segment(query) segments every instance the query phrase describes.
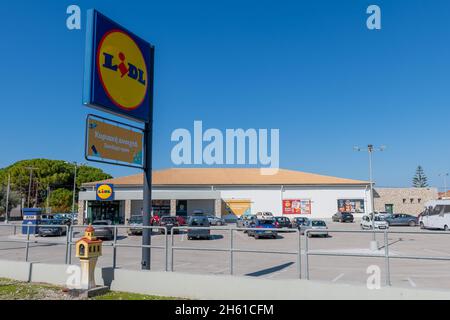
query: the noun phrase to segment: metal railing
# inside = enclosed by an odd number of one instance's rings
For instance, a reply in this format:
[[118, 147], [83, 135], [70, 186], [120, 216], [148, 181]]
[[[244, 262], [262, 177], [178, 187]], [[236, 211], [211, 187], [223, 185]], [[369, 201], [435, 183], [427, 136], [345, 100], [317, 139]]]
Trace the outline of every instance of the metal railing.
[[[164, 251], [164, 270], [174, 272], [175, 252], [182, 251], [229, 252], [229, 274], [234, 276], [235, 264], [234, 253], [243, 253], [296, 255], [297, 273], [297, 278], [302, 279], [302, 233], [297, 229], [259, 228], [237, 228], [228, 226], [220, 227], [200, 227], [186, 226], [169, 228], [162, 226], [142, 226], [136, 227], [113, 225], [105, 227], [113, 230], [111, 242], [104, 242], [102, 245], [112, 247], [113, 252], [111, 264], [113, 268], [117, 268], [118, 248], [144, 248], [159, 249]], [[303, 260], [305, 268], [304, 272], [306, 280], [310, 280], [310, 256], [355, 257], [384, 259], [386, 275], [385, 282], [386, 286], [391, 286], [390, 259], [424, 260], [433, 261], [450, 261], [450, 256], [440, 256], [390, 255], [389, 250], [389, 235], [396, 234], [425, 235], [450, 235], [450, 232], [430, 231], [392, 231], [388, 229], [384, 230], [340, 230], [336, 229], [316, 230], [304, 230], [304, 243], [305, 247]], [[0, 228], [13, 228], [13, 234], [17, 236], [17, 228], [26, 228], [26, 233], [22, 232], [24, 239], [16, 238], [0, 239], [0, 242], [25, 243], [24, 252], [24, 261], [29, 262], [30, 244], [52, 244], [65, 246], [65, 264], [72, 264], [72, 249], [75, 244], [74, 231], [80, 229], [82, 234], [87, 225], [28, 225], [0, 224]], [[372, 235], [373, 233], [383, 235], [383, 244], [376, 253], [352, 253], [340, 251], [311, 250], [309, 237], [318, 233], [323, 234], [324, 232], [331, 233], [347, 233]], [[282, 231], [296, 233], [296, 250], [258, 250], [237, 248], [235, 244], [235, 233], [239, 231], [253, 232], [272, 231], [278, 233]], [[209, 230], [208, 235], [212, 231], [229, 231], [229, 246], [224, 248], [189, 246], [181, 246], [175, 245], [175, 232], [186, 231], [188, 236], [190, 231]], [[118, 232], [123, 229], [142, 230], [146, 229], [164, 231], [164, 245], [149, 245], [126, 243], [119, 243], [118, 238]], [[36, 233], [29, 231], [41, 227], [64, 228], [65, 240], [41, 240], [30, 237]]]
[[[23, 240], [19, 239], [15, 239], [1, 240], [1, 242], [12, 243], [25, 243], [25, 247], [24, 258], [25, 262], [29, 261], [30, 244], [41, 244], [41, 243], [57, 245], [65, 245], [66, 248], [65, 253], [65, 264], [69, 263], [68, 262], [68, 251], [69, 247], [68, 236], [70, 227], [67, 225], [22, 225], [4, 224], [0, 224], [0, 228], [13, 228], [13, 234], [16, 235], [17, 233], [17, 228], [21, 229], [26, 228], [26, 234], [26, 239]], [[54, 228], [59, 228], [65, 230], [63, 232], [66, 236], [66, 241], [41, 241], [37, 239], [30, 240], [31, 233], [29, 229], [34, 230], [41, 228], [49, 227]], [[37, 234], [34, 231], [33, 234]]]
[[378, 234], [383, 234], [383, 241], [384, 255], [376, 254], [350, 253], [340, 252], [314, 251], [310, 251], [308, 238], [313, 235], [315, 234], [313, 233], [320, 234], [324, 232], [324, 230], [305, 230], [305, 277], [308, 281], [310, 279], [309, 270], [310, 272], [309, 263], [309, 256], [323, 256], [346, 257], [359, 257], [384, 259], [385, 263], [385, 269], [386, 273], [385, 282], [386, 286], [391, 286], [390, 259], [426, 260], [439, 261], [450, 261], [450, 256], [446, 257], [432, 257], [408, 255], [389, 255], [389, 242], [388, 235], [393, 234], [405, 234], [424, 235], [428, 234], [437, 235], [441, 234], [449, 236], [450, 232], [428, 231], [391, 231], [387, 229], [383, 231], [379, 230], [341, 230], [327, 229], [326, 232], [331, 233], [351, 233], [372, 235], [373, 233]]
[[[234, 252], [245, 253], [277, 254], [293, 255], [297, 255], [297, 274], [299, 279], [301, 279], [301, 237], [298, 229], [261, 228], [241, 228], [219, 227], [198, 227], [184, 226], [182, 227], [173, 227], [171, 230], [171, 243], [170, 247], [171, 255], [171, 266], [170, 271], [174, 272], [174, 252], [177, 250], [194, 251], [225, 252], [229, 252], [229, 263], [230, 275], [234, 274]], [[268, 231], [279, 233], [282, 229], [283, 232], [295, 232], [297, 235], [297, 251], [279, 251], [257, 250], [235, 248], [234, 243], [234, 231], [257, 231], [261, 232]], [[218, 248], [175, 246], [174, 243], [174, 232], [177, 230], [187, 230], [188, 236], [190, 230], [208, 230], [210, 231], [215, 230], [217, 231], [222, 230], [229, 231], [230, 235], [229, 246], [228, 248]]]
[[[165, 271], [168, 271], [168, 231], [166, 227], [156, 226], [144, 226], [134, 227], [126, 226], [113, 225], [109, 226], [105, 226], [106, 228], [113, 229], [112, 234], [112, 243], [103, 243], [103, 246], [109, 246], [113, 248], [112, 262], [112, 266], [114, 269], [117, 268], [117, 248], [123, 247], [134, 248], [139, 248], [162, 249], [165, 251]], [[153, 229], [160, 230], [164, 230], [165, 239], [164, 246], [152, 245], [118, 243], [117, 238], [119, 229], [133, 229], [140, 230], [149, 229], [153, 232]], [[89, 225], [77, 225], [70, 228], [70, 235], [68, 245], [69, 255], [69, 259], [67, 264], [71, 264], [72, 246], [76, 244], [73, 240], [73, 229], [85, 229]]]

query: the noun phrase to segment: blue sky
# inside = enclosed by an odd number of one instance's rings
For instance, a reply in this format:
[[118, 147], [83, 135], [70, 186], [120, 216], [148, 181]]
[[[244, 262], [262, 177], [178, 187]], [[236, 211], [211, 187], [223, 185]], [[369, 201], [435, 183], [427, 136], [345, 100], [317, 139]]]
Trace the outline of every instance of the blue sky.
[[[0, 23], [2, 38], [1, 55], [2, 75], [0, 79], [2, 114], [0, 128], [0, 168], [18, 160], [39, 157], [77, 161], [83, 161], [85, 115], [93, 110], [81, 105], [86, 10], [95, 7], [156, 46], [154, 118], [154, 168], [172, 167], [170, 153], [174, 143], [170, 141], [171, 132], [178, 128], [193, 129], [193, 120], [202, 120], [205, 128], [280, 128], [280, 165], [285, 168], [359, 179], [367, 179], [367, 154], [353, 152], [353, 145], [387, 145], [387, 151], [374, 155], [374, 175], [377, 184], [385, 186], [409, 186], [417, 165], [422, 164], [432, 185], [442, 187], [443, 183], [437, 173], [450, 171], [450, 152], [448, 134], [450, 90], [450, 2], [444, 0], [422, 1], [322, 1], [114, 1], [2, 1]], [[65, 27], [66, 9], [69, 4], [78, 4], [83, 10], [83, 31], [70, 31]], [[377, 3], [382, 9], [382, 31], [369, 31], [366, 27], [366, 7]], [[116, 176], [135, 173], [139, 170], [105, 165], [100, 167]]]

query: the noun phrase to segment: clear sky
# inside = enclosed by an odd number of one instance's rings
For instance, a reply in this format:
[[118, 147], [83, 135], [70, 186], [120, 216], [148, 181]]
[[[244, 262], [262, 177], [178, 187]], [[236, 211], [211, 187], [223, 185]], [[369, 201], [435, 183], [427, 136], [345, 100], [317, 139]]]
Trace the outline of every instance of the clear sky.
[[[368, 179], [368, 155], [352, 151], [354, 145], [387, 145], [387, 151], [374, 155], [374, 176], [378, 186], [409, 186], [417, 165], [422, 164], [432, 185], [442, 188], [443, 182], [438, 173], [450, 170], [449, 126], [450, 112], [450, 2], [446, 0], [418, 1], [414, 0], [380, 1], [347, 0], [269, 1], [133, 1], [0, 1], [1, 58], [0, 97], [1, 111], [0, 168], [18, 160], [39, 157], [83, 162], [85, 115], [93, 111], [81, 104], [82, 92], [86, 10], [94, 7], [156, 46], [154, 118], [154, 168], [172, 167], [170, 152], [174, 144], [170, 139], [172, 131], [178, 128], [192, 129], [194, 120], [202, 120], [206, 128], [280, 128], [280, 166], [285, 168], [359, 179]], [[78, 4], [83, 10], [83, 30], [70, 32], [66, 27], [66, 9], [69, 4]], [[371, 4], [378, 4], [382, 11], [382, 31], [371, 31], [366, 28], [366, 8]], [[135, 173], [139, 170], [105, 165], [100, 167], [116, 176]]]

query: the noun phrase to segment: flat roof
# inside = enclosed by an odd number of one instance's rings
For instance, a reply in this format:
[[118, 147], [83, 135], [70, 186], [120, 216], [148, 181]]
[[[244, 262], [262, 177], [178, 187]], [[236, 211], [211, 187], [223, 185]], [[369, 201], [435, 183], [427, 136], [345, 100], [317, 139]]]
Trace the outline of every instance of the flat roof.
[[[220, 185], [224, 186], [231, 185], [326, 185], [369, 185], [368, 181], [349, 179], [323, 175], [291, 170], [279, 169], [276, 174], [268, 175], [262, 175], [260, 168], [172, 168], [172, 169], [153, 171], [152, 182], [154, 186], [171, 186]], [[143, 186], [143, 174], [138, 174], [82, 184], [87, 187], [102, 183], [106, 183], [121, 186]]]

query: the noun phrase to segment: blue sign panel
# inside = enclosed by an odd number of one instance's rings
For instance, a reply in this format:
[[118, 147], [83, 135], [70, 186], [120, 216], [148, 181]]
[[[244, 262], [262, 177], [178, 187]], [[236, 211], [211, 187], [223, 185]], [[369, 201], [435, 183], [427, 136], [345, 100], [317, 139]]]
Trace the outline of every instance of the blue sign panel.
[[85, 71], [83, 103], [89, 106], [117, 115], [144, 122], [149, 122], [151, 114], [153, 89], [153, 71], [154, 49], [151, 45], [92, 8], [88, 13], [86, 44]]

